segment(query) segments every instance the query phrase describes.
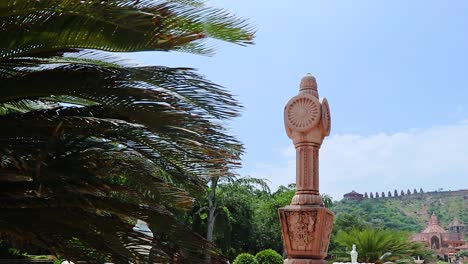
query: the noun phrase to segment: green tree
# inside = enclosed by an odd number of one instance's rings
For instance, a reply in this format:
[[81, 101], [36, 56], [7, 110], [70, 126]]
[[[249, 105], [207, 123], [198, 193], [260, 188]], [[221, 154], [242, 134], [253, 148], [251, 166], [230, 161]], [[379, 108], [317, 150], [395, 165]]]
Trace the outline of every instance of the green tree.
[[[238, 178], [232, 175], [225, 177], [210, 177], [205, 199], [199, 199], [197, 204], [194, 208], [191, 222], [194, 229], [202, 233], [206, 233], [207, 240], [212, 241], [227, 255], [232, 259], [240, 252], [248, 251], [249, 237], [245, 235], [250, 233], [251, 227], [249, 222], [252, 217], [252, 205], [257, 197], [257, 193], [270, 193], [267, 183], [263, 180], [250, 177], [246, 177]], [[232, 240], [233, 236], [234, 238], [243, 237], [241, 241], [237, 242]]]
[[[213, 233], [216, 219], [219, 214], [226, 214], [227, 220], [229, 220], [226, 204], [227, 201], [232, 201], [231, 197], [236, 195], [235, 192], [238, 188], [242, 188], [253, 195], [256, 190], [256, 187], [260, 187], [263, 192], [270, 193], [269, 187], [264, 180], [250, 177], [237, 178], [232, 176], [223, 178], [217, 177], [212, 177], [210, 180], [210, 186], [208, 190], [207, 200], [208, 206], [200, 208], [199, 212], [207, 211], [207, 240], [213, 241]], [[218, 190], [218, 184], [220, 184], [220, 188]]]
[[[199, 0], [154, 1], [118, 0], [72, 0], [5, 0], [0, 2], [0, 179], [0, 231], [25, 239], [69, 260], [87, 260], [91, 262], [140, 263], [149, 260], [153, 262], [190, 263], [204, 259], [205, 249], [211, 246], [202, 237], [192, 232], [178, 220], [182, 211], [191, 209], [194, 197], [203, 192], [206, 182], [202, 176], [219, 174], [237, 166], [242, 146], [236, 139], [227, 134], [220, 121], [237, 116], [240, 106], [228, 92], [185, 67], [176, 68], [132, 65], [115, 52], [175, 50], [209, 55], [211, 50], [204, 45], [203, 39], [213, 38], [243, 45], [251, 43], [252, 33], [245, 21], [218, 9], [207, 7]], [[152, 238], [131, 229], [138, 218], [146, 221], [153, 233]], [[214, 262], [218, 258], [212, 249]]]
[[[219, 205], [223, 207], [221, 218], [216, 222], [216, 231], [215, 243], [225, 249], [231, 259], [241, 252], [248, 252], [253, 254], [258, 251], [253, 239], [255, 232], [253, 224], [255, 216], [255, 208], [261, 199], [266, 199], [270, 193], [269, 188], [263, 180], [254, 178], [248, 177], [229, 182], [224, 182], [218, 186], [218, 197]], [[226, 230], [226, 226], [229, 226], [229, 230]]]
[[334, 228], [337, 232], [339, 230], [347, 232], [352, 231], [350, 230], [354, 229], [362, 230], [369, 227], [371, 226], [367, 223], [361, 218], [355, 215], [347, 213], [340, 213], [336, 215], [336, 216], [334, 227]]

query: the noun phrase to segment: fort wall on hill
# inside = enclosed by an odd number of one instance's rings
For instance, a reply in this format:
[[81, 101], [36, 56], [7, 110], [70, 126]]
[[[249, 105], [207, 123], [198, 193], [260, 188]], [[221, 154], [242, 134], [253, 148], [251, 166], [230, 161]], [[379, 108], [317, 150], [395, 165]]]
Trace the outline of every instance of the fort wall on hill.
[[468, 189], [464, 189], [455, 191], [438, 191], [424, 192], [421, 188], [418, 192], [415, 188], [411, 192], [409, 188], [407, 191], [401, 190], [396, 190], [384, 192], [366, 192], [363, 194], [353, 191], [344, 195], [344, 200], [356, 200], [358, 201], [366, 199], [420, 199], [426, 196], [439, 197], [462, 196], [468, 201]]

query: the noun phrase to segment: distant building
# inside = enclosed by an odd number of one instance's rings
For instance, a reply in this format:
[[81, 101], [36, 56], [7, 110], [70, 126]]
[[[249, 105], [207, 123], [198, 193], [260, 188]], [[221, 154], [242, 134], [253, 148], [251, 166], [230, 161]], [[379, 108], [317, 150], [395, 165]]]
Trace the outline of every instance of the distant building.
[[439, 225], [437, 217], [434, 213], [431, 215], [428, 225], [421, 233], [415, 234], [412, 236], [411, 240], [416, 242], [420, 242], [424, 243], [427, 247], [431, 249], [438, 255], [442, 257], [447, 258], [468, 245], [464, 242], [465, 232], [465, 225], [456, 218], [449, 226], [449, 231], [445, 230], [442, 226]]
[[466, 231], [465, 226], [464, 224], [459, 221], [460, 220], [456, 218], [450, 223], [449, 228], [449, 232], [454, 233], [460, 233], [465, 234]]
[[[356, 192], [354, 190], [348, 193], [344, 194], [344, 200], [349, 200], [360, 201], [364, 199], [364, 195]], [[372, 198], [372, 194], [371, 192], [371, 196]]]

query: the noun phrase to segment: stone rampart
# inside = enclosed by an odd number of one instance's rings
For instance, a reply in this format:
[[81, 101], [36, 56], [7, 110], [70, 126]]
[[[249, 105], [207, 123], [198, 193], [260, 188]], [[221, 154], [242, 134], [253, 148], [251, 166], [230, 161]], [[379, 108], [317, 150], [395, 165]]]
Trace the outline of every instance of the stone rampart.
[[468, 200], [468, 189], [464, 189], [455, 191], [438, 191], [424, 192], [421, 188], [418, 192], [415, 188], [412, 192], [408, 189], [407, 191], [402, 190], [398, 191], [398, 190], [382, 192], [369, 192], [371, 193], [365, 192], [364, 195], [364, 199], [404, 199], [402, 200], [409, 199], [420, 199], [424, 197], [430, 196], [435, 197], [446, 197], [461, 196]]

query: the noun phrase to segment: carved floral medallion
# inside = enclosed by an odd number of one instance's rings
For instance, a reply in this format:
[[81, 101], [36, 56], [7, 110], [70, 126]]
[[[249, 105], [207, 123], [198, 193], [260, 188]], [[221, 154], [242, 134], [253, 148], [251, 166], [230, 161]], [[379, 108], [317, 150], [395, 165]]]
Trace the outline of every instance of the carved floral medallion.
[[331, 131], [331, 117], [330, 110], [328, 102], [326, 98], [323, 98], [321, 103], [322, 109], [322, 111], [321, 122], [324, 134], [324, 136], [329, 136]]
[[321, 116], [321, 109], [319, 101], [311, 95], [300, 95], [291, 99], [286, 106], [285, 110], [286, 116], [286, 125], [293, 129], [297, 131], [302, 132], [306, 131], [317, 125], [320, 120]]

